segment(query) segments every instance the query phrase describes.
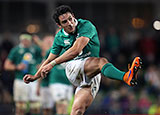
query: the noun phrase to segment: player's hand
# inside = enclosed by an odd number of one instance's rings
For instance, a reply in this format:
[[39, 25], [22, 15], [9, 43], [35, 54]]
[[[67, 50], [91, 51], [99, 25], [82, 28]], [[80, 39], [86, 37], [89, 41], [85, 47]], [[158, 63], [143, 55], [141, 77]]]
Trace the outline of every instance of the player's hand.
[[48, 64], [44, 66], [41, 71], [41, 77], [44, 78], [46, 77], [48, 73], [53, 67], [51, 64]]
[[23, 77], [23, 81], [28, 84], [28, 83], [32, 82], [36, 80], [35, 76], [28, 74], [27, 74]]

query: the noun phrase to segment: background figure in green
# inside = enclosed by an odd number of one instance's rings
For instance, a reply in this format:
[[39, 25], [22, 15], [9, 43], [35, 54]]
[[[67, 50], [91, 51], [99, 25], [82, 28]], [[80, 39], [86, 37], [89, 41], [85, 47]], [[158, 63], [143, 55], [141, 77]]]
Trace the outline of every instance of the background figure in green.
[[[65, 69], [64, 69], [63, 65], [58, 65], [50, 71], [46, 78], [39, 80], [39, 84], [40, 88], [37, 89], [37, 92], [40, 92], [42, 107], [43, 111], [43, 115], [51, 115], [52, 113], [53, 105], [55, 102], [56, 114], [61, 115], [67, 115], [68, 113], [68, 107], [72, 98], [73, 94], [73, 87], [68, 80], [65, 73]], [[53, 36], [48, 35], [44, 37], [42, 41], [37, 37], [35, 38], [34, 36], [34, 39], [35, 43], [39, 45], [42, 48], [43, 52], [46, 52], [46, 56], [43, 58], [47, 58], [50, 52], [50, 48], [48, 51], [46, 51], [49, 45], [51, 48], [52, 44], [51, 44], [54, 38]]]
[[34, 114], [38, 115], [40, 111], [40, 101], [39, 103], [40, 97], [36, 95], [37, 81], [27, 85], [23, 81], [23, 76], [28, 73], [30, 74], [34, 74], [37, 70], [37, 67], [39, 63], [41, 63], [42, 58], [41, 53], [41, 49], [38, 47], [32, 44], [32, 35], [31, 35], [28, 33], [21, 33], [19, 37], [20, 41], [20, 44], [14, 47], [10, 52], [7, 59], [6, 58], [4, 66], [7, 71], [15, 71], [15, 77], [13, 89], [13, 94], [15, 103], [16, 111], [16, 115], [24, 115], [26, 111], [27, 107], [27, 103], [29, 102], [30, 111], [33, 115]]
[[63, 65], [56, 65], [55, 68], [52, 69], [49, 75], [49, 86], [51, 93], [56, 105], [56, 114], [59, 115], [67, 115], [68, 113], [68, 107], [70, 104], [71, 99], [72, 101], [73, 91], [73, 87], [68, 80], [65, 73], [65, 69], [64, 69]]
[[[37, 95], [38, 95], [42, 98], [40, 100], [41, 104], [42, 114], [45, 115], [52, 115], [52, 113], [54, 105], [54, 100], [52, 98], [51, 91], [50, 93], [49, 86], [49, 77], [48, 77], [42, 80], [43, 79], [40, 79], [38, 80]], [[45, 35], [42, 40], [36, 35], [34, 35], [33, 38], [34, 43], [38, 45], [41, 49], [42, 51], [42, 55], [45, 60], [46, 51], [47, 52], [49, 50], [52, 45], [53, 40], [53, 36], [49, 35]], [[47, 75], [49, 76], [49, 74]]]

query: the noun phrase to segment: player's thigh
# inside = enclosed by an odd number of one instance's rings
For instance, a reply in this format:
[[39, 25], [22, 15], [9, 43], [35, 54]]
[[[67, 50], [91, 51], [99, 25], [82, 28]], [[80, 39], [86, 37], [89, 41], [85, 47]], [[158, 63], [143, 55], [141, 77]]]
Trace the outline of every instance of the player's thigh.
[[86, 88], [88, 87], [84, 88], [80, 88], [82, 89], [78, 90], [78, 92], [76, 92], [74, 100], [73, 107], [72, 106], [73, 110], [81, 109], [84, 110], [89, 106], [90, 106], [93, 100], [93, 97], [91, 93], [91, 88], [90, 87]]
[[92, 77], [98, 74], [98, 72], [99, 74], [103, 66], [107, 63], [109, 63], [107, 59], [103, 58], [93, 57], [91, 57], [87, 59], [84, 65], [84, 71], [85, 73], [88, 77]]

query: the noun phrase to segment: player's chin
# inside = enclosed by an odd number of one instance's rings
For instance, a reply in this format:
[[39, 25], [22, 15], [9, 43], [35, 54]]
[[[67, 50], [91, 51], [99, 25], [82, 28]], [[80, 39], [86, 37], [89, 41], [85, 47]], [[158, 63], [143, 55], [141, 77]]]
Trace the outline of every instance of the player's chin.
[[69, 28], [68, 31], [68, 33], [73, 33], [75, 30], [75, 28]]

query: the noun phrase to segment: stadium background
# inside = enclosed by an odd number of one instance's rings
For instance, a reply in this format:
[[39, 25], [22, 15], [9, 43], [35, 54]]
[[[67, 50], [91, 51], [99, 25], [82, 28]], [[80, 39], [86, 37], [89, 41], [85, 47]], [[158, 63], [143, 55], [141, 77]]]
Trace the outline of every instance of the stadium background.
[[160, 26], [158, 21], [160, 20], [160, 0], [89, 0], [0, 0], [0, 73], [0, 114], [7, 115], [13, 115], [14, 109], [12, 98], [13, 93], [12, 88], [14, 76], [14, 73], [8, 73], [3, 70], [3, 63], [7, 56], [11, 48], [18, 44], [18, 37], [19, 33], [25, 30], [29, 32], [37, 34], [41, 37], [46, 33], [52, 33], [54, 34], [56, 26], [54, 22], [51, 19], [51, 15], [53, 10], [57, 6], [64, 4], [70, 5], [75, 13], [75, 16], [78, 18], [88, 19], [96, 25], [98, 31], [101, 44], [101, 55], [109, 59], [114, 65], [122, 70], [127, 71], [127, 64], [132, 62], [132, 59], [136, 56], [140, 56], [143, 60], [143, 67], [139, 74], [138, 82], [138, 86], [132, 88], [119, 81], [108, 79], [103, 79], [101, 85], [100, 90], [96, 98], [91, 107], [87, 110], [86, 114], [145, 114], [152, 113], [156, 111], [156, 107], [160, 107], [160, 94], [159, 96], [160, 87], [160, 31], [159, 33]]

